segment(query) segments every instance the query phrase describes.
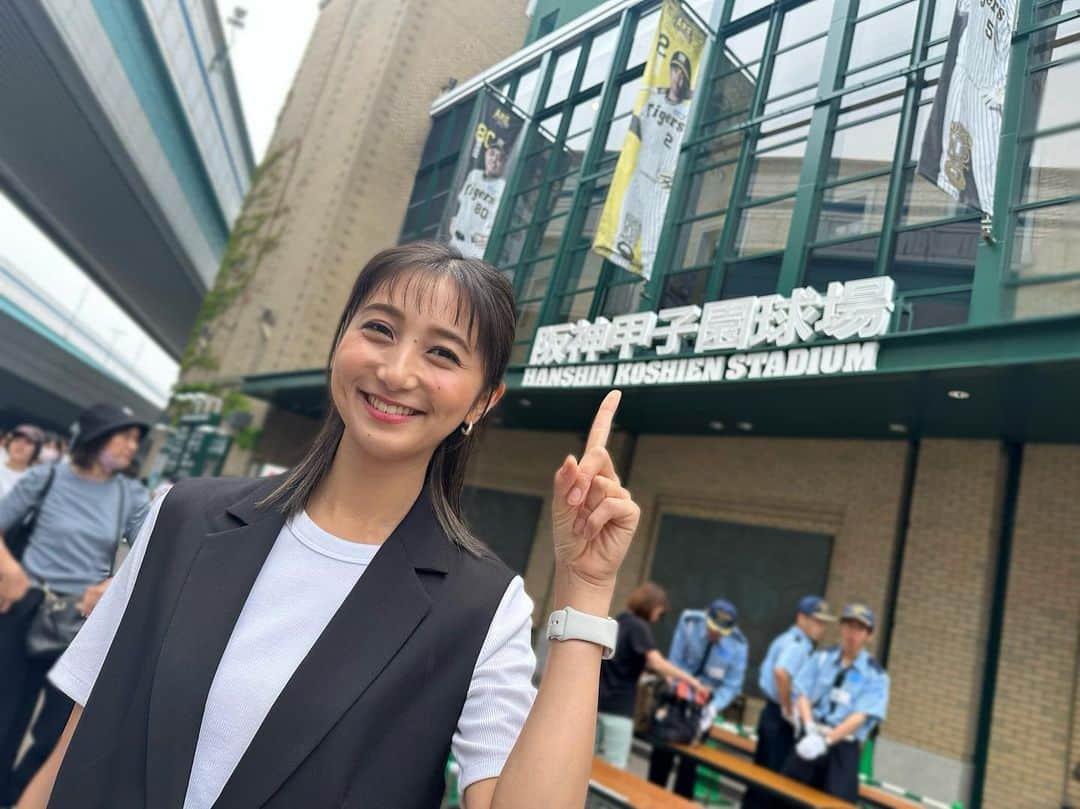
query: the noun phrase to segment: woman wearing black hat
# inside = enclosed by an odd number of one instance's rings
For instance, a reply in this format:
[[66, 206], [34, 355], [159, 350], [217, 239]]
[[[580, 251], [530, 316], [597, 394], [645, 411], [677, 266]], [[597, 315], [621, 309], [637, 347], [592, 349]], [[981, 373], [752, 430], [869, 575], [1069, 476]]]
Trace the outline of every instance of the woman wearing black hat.
[[[107, 403], [89, 408], [79, 416], [71, 462], [32, 467], [0, 502], [0, 732], [0, 805], [13, 803], [53, 747], [71, 710], [71, 701], [54, 687], [46, 685], [46, 703], [33, 728], [34, 743], [14, 769], [16, 757], [45, 680], [45, 674], [60, 652], [29, 654], [27, 636], [49, 590], [55, 603], [70, 602], [72, 614], [88, 615], [107, 588], [119, 539], [124, 535], [133, 536], [148, 496], [142, 486], [118, 473], [129, 467], [148, 428], [130, 410]], [[37, 517], [21, 560], [15, 558], [4, 543], [2, 535], [19, 524], [37, 507]]]

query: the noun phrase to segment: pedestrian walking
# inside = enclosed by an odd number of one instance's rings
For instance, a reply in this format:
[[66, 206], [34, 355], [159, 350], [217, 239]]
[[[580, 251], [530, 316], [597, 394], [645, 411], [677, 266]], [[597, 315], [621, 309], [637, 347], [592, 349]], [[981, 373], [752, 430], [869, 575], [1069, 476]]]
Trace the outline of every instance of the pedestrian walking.
[[[45, 675], [86, 614], [90, 614], [110, 584], [110, 574], [120, 538], [134, 535], [147, 494], [142, 487], [119, 473], [131, 463], [147, 427], [128, 410], [110, 403], [90, 407], [77, 418], [78, 433], [70, 463], [44, 464], [30, 468], [0, 503], [0, 661], [0, 804], [13, 803], [55, 745], [72, 706], [69, 698], [45, 682]], [[20, 562], [10, 553], [1, 537], [35, 509], [37, 515]], [[45, 701], [31, 730], [32, 746], [14, 763], [44, 685]], [[49, 622], [55, 619], [67, 621], [60, 628]]]

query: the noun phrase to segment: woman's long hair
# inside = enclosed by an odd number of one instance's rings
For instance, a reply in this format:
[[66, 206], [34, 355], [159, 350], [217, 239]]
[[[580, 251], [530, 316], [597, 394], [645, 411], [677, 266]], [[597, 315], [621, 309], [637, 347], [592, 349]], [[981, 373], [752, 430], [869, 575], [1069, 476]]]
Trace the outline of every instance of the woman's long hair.
[[[513, 290], [507, 278], [487, 262], [464, 257], [450, 246], [428, 241], [419, 241], [380, 251], [361, 270], [342, 314], [327, 361], [328, 409], [325, 421], [304, 458], [260, 505], [276, 507], [288, 517], [300, 512], [328, 472], [344, 432], [344, 424], [329, 389], [335, 352], [358, 309], [379, 289], [393, 295], [400, 283], [406, 283], [402, 295], [415, 294], [421, 302], [443, 278], [452, 280], [459, 294], [455, 321], [464, 324], [470, 337], [474, 337], [484, 366], [484, 385], [479, 395], [490, 400], [505, 374], [515, 333], [515, 317]], [[466, 550], [478, 556], [486, 547], [472, 534], [461, 517], [460, 502], [468, 460], [477, 442], [478, 430], [466, 435], [457, 429], [442, 441], [433, 454], [426, 477], [437, 519], [448, 538]]]

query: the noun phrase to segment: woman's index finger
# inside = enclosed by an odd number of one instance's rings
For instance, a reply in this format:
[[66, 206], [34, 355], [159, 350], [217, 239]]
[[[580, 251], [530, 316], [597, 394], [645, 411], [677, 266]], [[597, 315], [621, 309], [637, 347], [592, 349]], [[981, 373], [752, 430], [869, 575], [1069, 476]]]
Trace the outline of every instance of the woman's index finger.
[[605, 397], [601, 403], [594, 418], [587, 441], [586, 450], [605, 447], [609, 437], [615, 415], [621, 399], [621, 390], [612, 390]]

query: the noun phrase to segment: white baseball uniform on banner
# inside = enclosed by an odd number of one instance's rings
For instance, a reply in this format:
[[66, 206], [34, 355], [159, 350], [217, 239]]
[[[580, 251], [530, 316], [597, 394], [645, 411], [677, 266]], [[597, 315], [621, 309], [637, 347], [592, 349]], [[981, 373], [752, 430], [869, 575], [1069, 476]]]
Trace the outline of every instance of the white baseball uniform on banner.
[[[942, 146], [938, 169], [938, 185], [956, 199], [975, 204], [986, 213], [992, 211], [997, 160], [1012, 33], [1016, 6], [1015, 0], [957, 0], [957, 13], [967, 19], [958, 44], [955, 63], [950, 80], [941, 135]], [[966, 185], [972, 176], [975, 184], [974, 194]]]
[[473, 169], [468, 173], [464, 186], [458, 196], [458, 209], [450, 224], [450, 245], [470, 257], [483, 258], [500, 199], [506, 182], [504, 177], [488, 178], [481, 169]]
[[637, 121], [640, 143], [635, 170], [624, 196], [617, 233], [620, 252], [630, 253], [640, 236], [641, 242], [641, 263], [645, 277], [649, 277], [655, 257], [682, 140], [685, 131], [690, 104], [688, 98], [674, 103], [667, 98], [667, 88], [660, 88], [652, 91]]

